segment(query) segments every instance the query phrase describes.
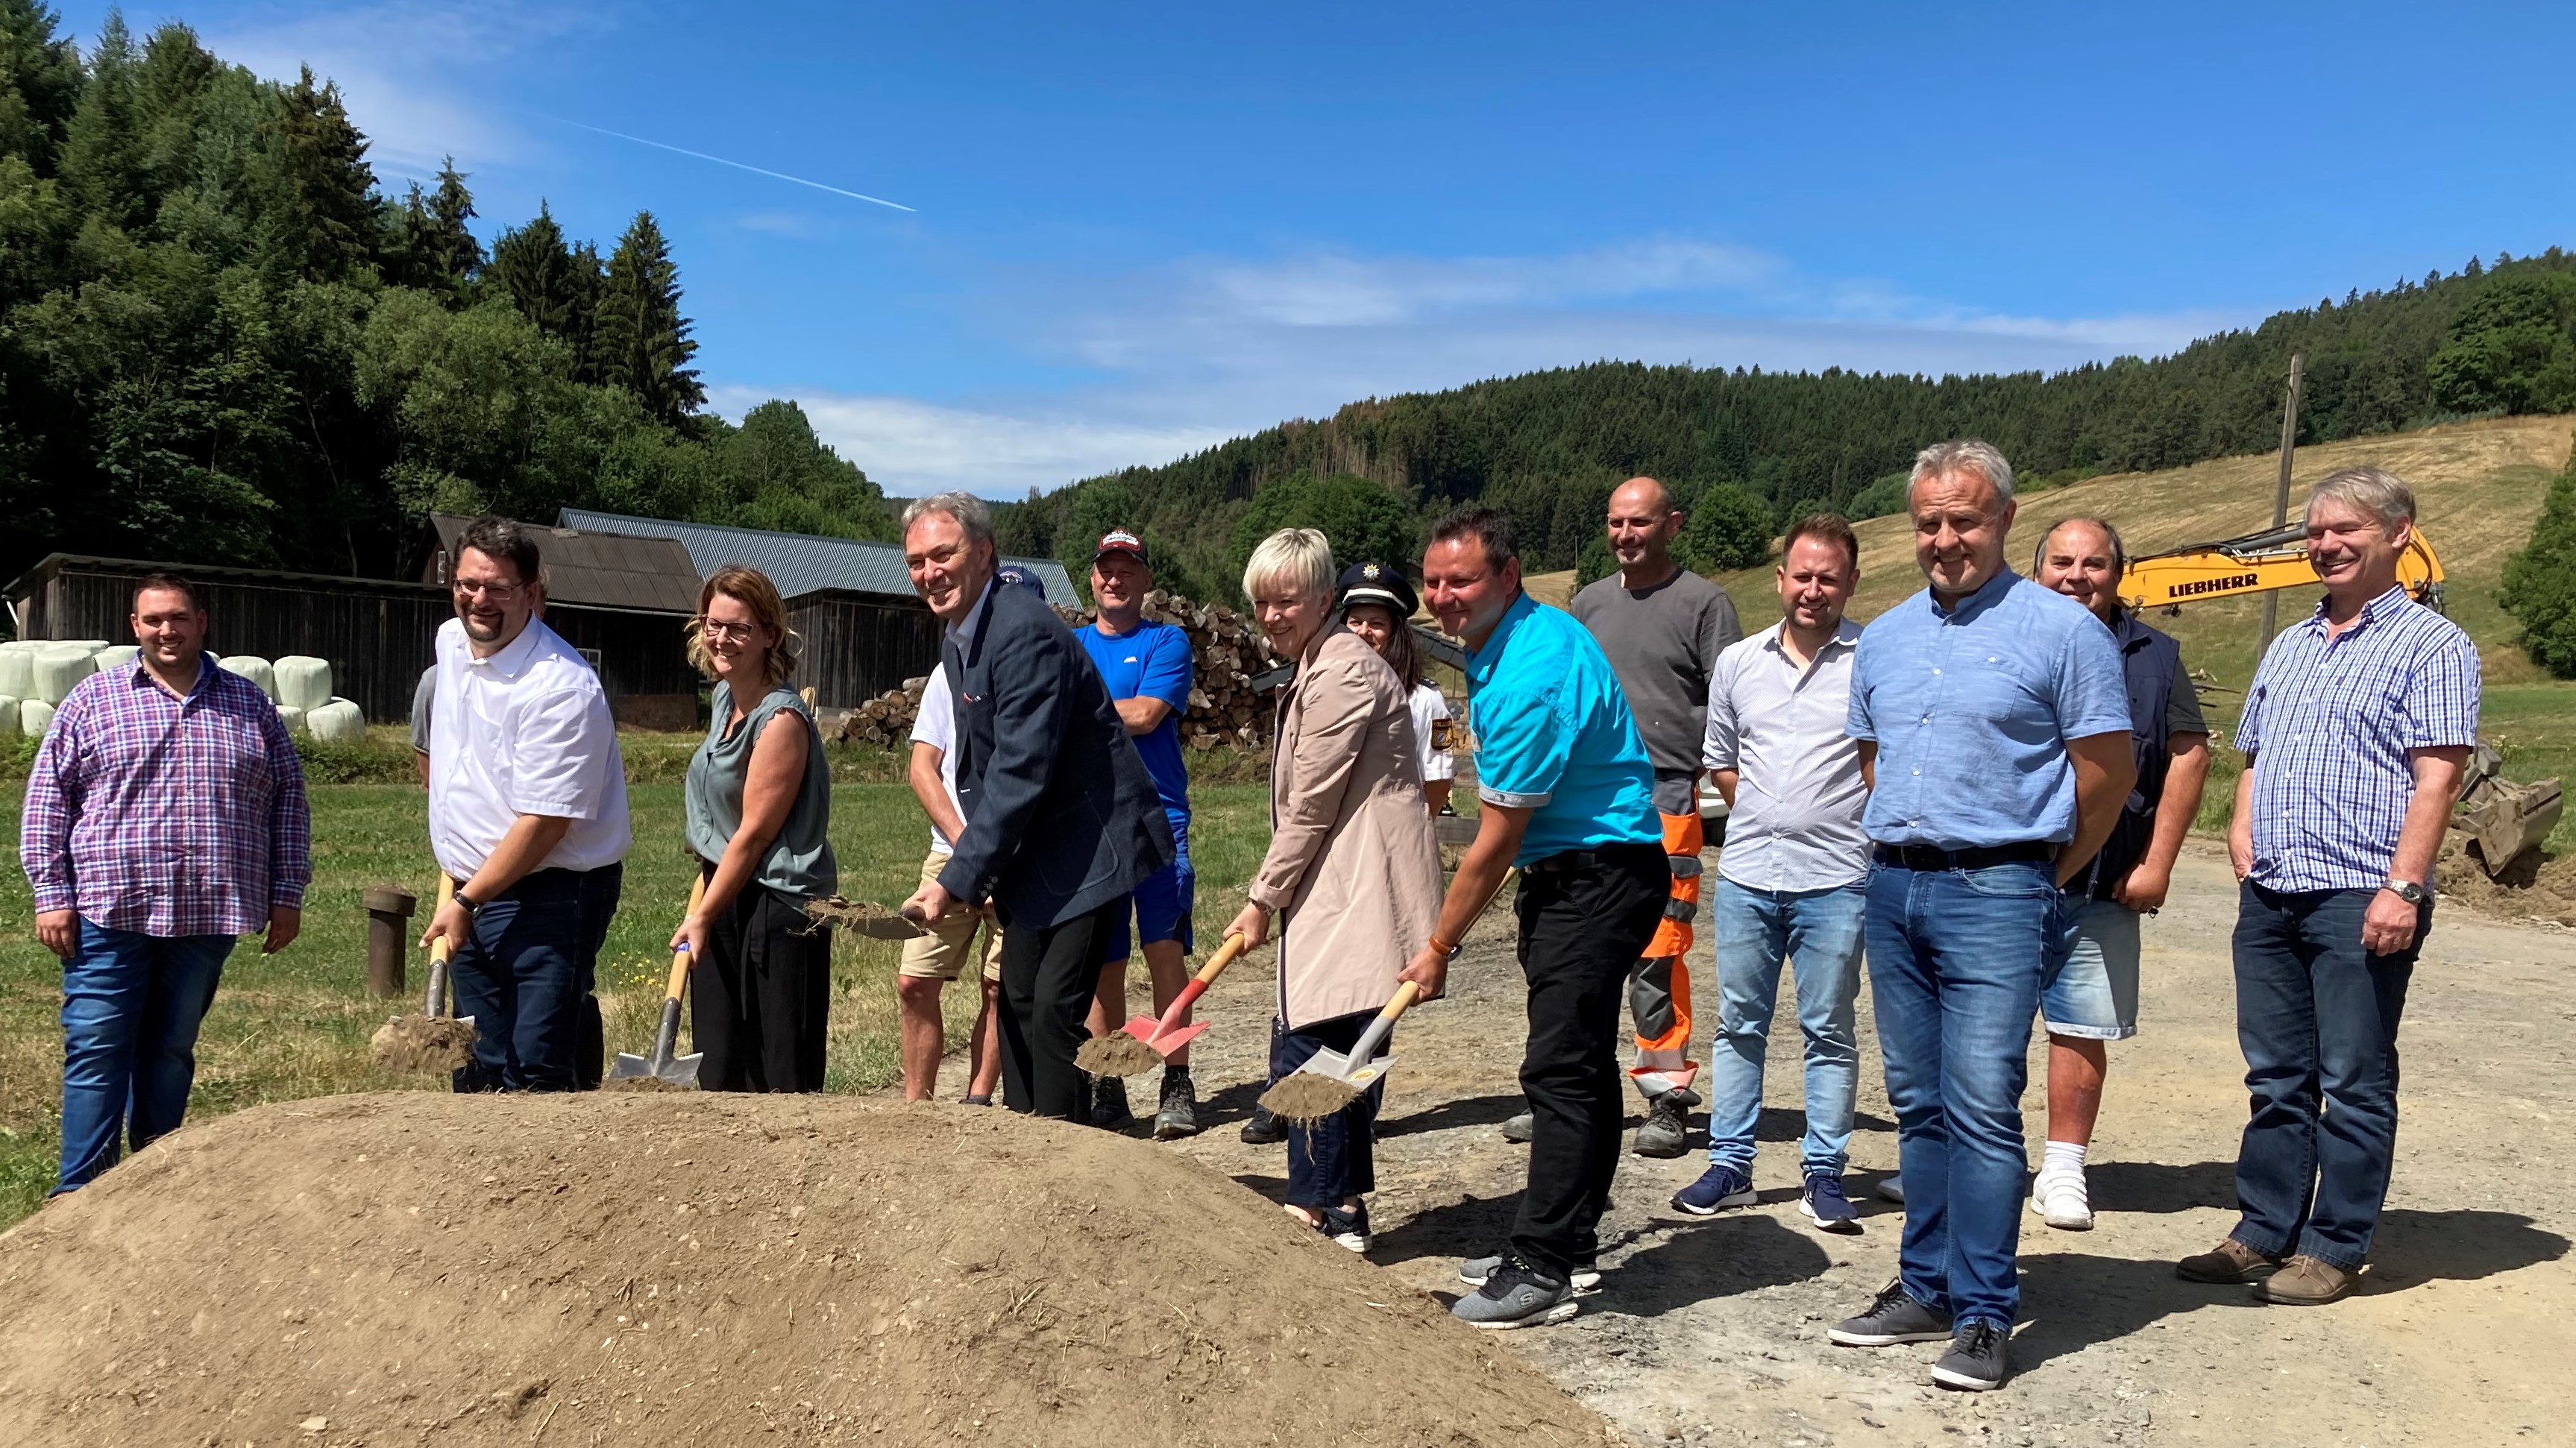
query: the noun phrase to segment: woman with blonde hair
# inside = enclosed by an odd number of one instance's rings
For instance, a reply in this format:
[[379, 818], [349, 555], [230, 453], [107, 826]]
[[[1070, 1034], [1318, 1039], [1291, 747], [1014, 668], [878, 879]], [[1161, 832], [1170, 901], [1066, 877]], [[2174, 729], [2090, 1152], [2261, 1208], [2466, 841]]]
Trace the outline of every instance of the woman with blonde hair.
[[706, 1090], [813, 1091], [822, 1089], [830, 982], [830, 934], [806, 915], [807, 901], [834, 893], [837, 867], [827, 838], [830, 774], [815, 721], [789, 682], [797, 664], [784, 606], [773, 583], [757, 569], [727, 564], [705, 580], [697, 615], [688, 626], [689, 660], [714, 681], [710, 733], [691, 759], [685, 787], [685, 838], [704, 879], [704, 896], [673, 937], [672, 948], [690, 951], [693, 1045], [704, 1054], [699, 1081]]
[[[1279, 916], [1276, 1015], [1270, 1069], [1273, 1083], [1300, 1068], [1320, 1049], [1347, 1050], [1397, 988], [1397, 972], [1428, 943], [1442, 899], [1442, 878], [1431, 820], [1422, 803], [1421, 774], [1408, 695], [1391, 667], [1370, 645], [1335, 623], [1334, 559], [1322, 532], [1289, 528], [1264, 539], [1247, 564], [1243, 585], [1269, 647], [1297, 670], [1281, 701], [1272, 770], [1272, 840], [1249, 893], [1251, 901], [1228, 929], [1256, 945], [1268, 937], [1273, 913]], [[1313, 1127], [1290, 1126], [1287, 1211], [1353, 1251], [1367, 1251], [1370, 1235], [1364, 1195], [1373, 1189], [1373, 1126], [1383, 1087], [1374, 1086], [1349, 1107]]]

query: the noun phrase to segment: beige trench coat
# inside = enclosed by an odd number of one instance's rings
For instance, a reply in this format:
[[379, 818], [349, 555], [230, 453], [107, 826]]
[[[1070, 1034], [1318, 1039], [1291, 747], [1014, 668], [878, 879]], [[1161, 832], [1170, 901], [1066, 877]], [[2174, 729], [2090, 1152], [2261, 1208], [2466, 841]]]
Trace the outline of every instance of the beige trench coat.
[[1408, 698], [1392, 668], [1364, 641], [1335, 625], [1310, 644], [1280, 709], [1272, 772], [1272, 840], [1250, 892], [1252, 901], [1282, 914], [1278, 935], [1278, 1017], [1291, 1029], [1382, 1007], [1397, 988], [1397, 974], [1429, 941], [1443, 897], [1443, 882], [1434, 830], [1425, 805]]

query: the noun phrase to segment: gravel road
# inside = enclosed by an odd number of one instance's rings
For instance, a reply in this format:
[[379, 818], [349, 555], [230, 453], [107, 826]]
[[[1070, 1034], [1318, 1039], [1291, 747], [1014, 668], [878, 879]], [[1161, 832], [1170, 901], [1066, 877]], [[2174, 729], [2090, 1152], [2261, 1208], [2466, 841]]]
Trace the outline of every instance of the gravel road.
[[[1871, 1199], [1866, 1187], [1895, 1166], [1896, 1146], [1863, 990], [1864, 1069], [1851, 1184], [1866, 1213], [1862, 1236], [1819, 1235], [1796, 1212], [1797, 1032], [1785, 1010], [1774, 1037], [1757, 1175], [1761, 1204], [1711, 1219], [1685, 1218], [1665, 1202], [1702, 1168], [1699, 1150], [1672, 1162], [1625, 1157], [1605, 1233], [1607, 1281], [1570, 1323], [1499, 1336], [1640, 1443], [2312, 1445], [2576, 1443], [2576, 1268], [2571, 1268], [2576, 1109], [2576, 933], [2442, 908], [2415, 977], [2402, 1042], [2405, 1070], [2397, 1171], [2366, 1285], [2351, 1300], [2323, 1309], [2266, 1308], [2242, 1290], [2179, 1282], [2171, 1261], [2214, 1244], [2232, 1224], [2232, 1163], [2244, 1113], [2228, 951], [2237, 891], [2217, 850], [2195, 846], [2178, 868], [2172, 902], [2147, 925], [2142, 1035], [2117, 1046], [2092, 1160], [2096, 1230], [2069, 1234], [2023, 1216], [2024, 1309], [2009, 1386], [1982, 1397], [1933, 1391], [1924, 1374], [1938, 1347], [1855, 1350], [1829, 1345], [1823, 1331], [1892, 1277], [1902, 1209]], [[1458, 1291], [1453, 1260], [1500, 1241], [1525, 1171], [1525, 1150], [1502, 1140], [1498, 1123], [1516, 1111], [1523, 1005], [1500, 910], [1473, 933], [1447, 999], [1408, 1016], [1381, 1131], [1376, 1260], [1403, 1287], [1444, 1296]], [[1243, 1146], [1234, 1130], [1259, 1091], [1271, 987], [1265, 951], [1218, 982], [1196, 1068], [1216, 1128], [1175, 1148], [1272, 1196], [1285, 1184], [1282, 1149]], [[2036, 1048], [2026, 1122], [2034, 1153], [2045, 1128]], [[1704, 939], [1697, 960], [1703, 1051], [1714, 997]]]

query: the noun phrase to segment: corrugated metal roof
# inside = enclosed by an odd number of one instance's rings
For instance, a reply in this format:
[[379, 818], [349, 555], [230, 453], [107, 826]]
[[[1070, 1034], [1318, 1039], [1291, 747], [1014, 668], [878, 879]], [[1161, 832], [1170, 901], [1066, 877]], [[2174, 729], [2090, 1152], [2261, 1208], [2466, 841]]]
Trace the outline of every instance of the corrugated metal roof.
[[[587, 534], [622, 534], [642, 538], [677, 539], [701, 577], [730, 562], [758, 568], [790, 599], [823, 589], [911, 597], [915, 595], [900, 547], [896, 544], [671, 521], [568, 508], [560, 513], [561, 526]], [[1001, 561], [1025, 566], [1042, 580], [1050, 602], [1070, 608], [1082, 606], [1069, 574], [1057, 560], [1005, 557]]]
[[[686, 547], [667, 535], [634, 535], [630, 531], [522, 524], [536, 535], [550, 600], [562, 603], [659, 612], [695, 613], [701, 575]], [[452, 553], [457, 535], [473, 520], [459, 515], [431, 514], [429, 524], [437, 543], [422, 581], [442, 582], [445, 559]]]

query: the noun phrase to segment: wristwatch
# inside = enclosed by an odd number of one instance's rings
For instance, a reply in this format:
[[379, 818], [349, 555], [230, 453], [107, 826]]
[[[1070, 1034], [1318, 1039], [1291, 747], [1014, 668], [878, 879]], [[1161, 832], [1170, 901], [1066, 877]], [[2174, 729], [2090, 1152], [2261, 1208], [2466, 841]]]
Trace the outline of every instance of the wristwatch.
[[2391, 878], [2384, 881], [2381, 889], [2396, 895], [2408, 904], [2420, 906], [2426, 902], [2429, 897], [2428, 891], [2420, 884]]
[[482, 907], [482, 903], [475, 900], [468, 896], [463, 889], [457, 889], [450, 894], [453, 902], [462, 908], [470, 919], [476, 915]]

